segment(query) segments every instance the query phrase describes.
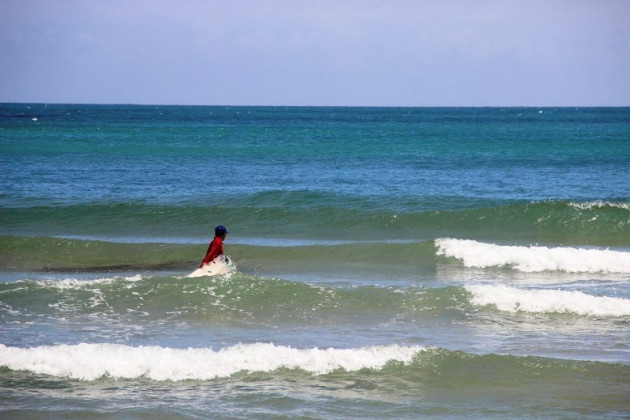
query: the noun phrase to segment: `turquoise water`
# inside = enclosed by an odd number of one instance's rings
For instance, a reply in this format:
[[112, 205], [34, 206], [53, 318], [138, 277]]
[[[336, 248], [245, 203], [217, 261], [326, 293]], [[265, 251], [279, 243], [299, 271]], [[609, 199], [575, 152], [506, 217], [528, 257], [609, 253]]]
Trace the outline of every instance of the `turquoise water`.
[[[302, 417], [577, 418], [625, 418], [630, 409], [630, 108], [357, 108], [195, 107], [5, 104], [0, 106], [0, 391], [3, 418], [50, 417]], [[238, 268], [226, 276], [192, 279], [184, 277], [199, 265], [216, 224], [225, 224], [230, 231], [224, 247]]]

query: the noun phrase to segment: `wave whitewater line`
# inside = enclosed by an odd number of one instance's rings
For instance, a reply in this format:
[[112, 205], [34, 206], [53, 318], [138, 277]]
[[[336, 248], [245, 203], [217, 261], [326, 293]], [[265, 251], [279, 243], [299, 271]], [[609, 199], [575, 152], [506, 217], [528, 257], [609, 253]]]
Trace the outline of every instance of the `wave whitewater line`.
[[418, 373], [453, 376], [458, 369], [460, 378], [483, 375], [504, 382], [513, 383], [528, 377], [552, 378], [569, 380], [573, 377], [611, 379], [621, 383], [630, 381], [630, 366], [614, 363], [553, 359], [529, 356], [476, 355], [436, 348], [395, 344], [354, 348], [297, 348], [258, 342], [215, 349], [209, 348], [189, 348], [185, 349], [150, 346], [135, 347], [111, 343], [39, 346], [30, 348], [12, 347], [0, 344], [0, 366], [13, 371], [24, 371], [35, 374], [89, 381], [104, 379], [133, 379], [144, 378], [156, 381], [212, 380], [240, 374], [253, 374], [261, 372], [280, 372], [284, 369], [300, 371], [308, 375], [323, 375], [369, 371], [375, 374], [402, 375], [411, 379], [428, 381], [430, 377], [419, 378]]
[[198, 379], [203, 380], [227, 377], [242, 371], [251, 372], [270, 372], [281, 368], [300, 369], [309, 373], [319, 375], [330, 373], [336, 370], [355, 371], [362, 369], [379, 369], [393, 361], [409, 364], [418, 352], [423, 351], [424, 347], [392, 345], [368, 347], [353, 349], [299, 349], [267, 343], [259, 343], [223, 348], [217, 351], [205, 348], [180, 349], [157, 347], [133, 347], [117, 344], [84, 344], [45, 346], [24, 349], [0, 345], [0, 364], [14, 370], [25, 370], [36, 373], [91, 381], [106, 376], [114, 378], [133, 378], [146, 377], [157, 381]]
[[516, 270], [524, 272], [559, 271], [570, 273], [630, 273], [630, 252], [618, 251], [606, 249], [590, 249], [570, 247], [508, 246], [484, 243], [472, 240], [466, 240], [447, 238], [436, 239], [437, 254], [461, 260], [466, 267], [474, 267], [479, 268], [509, 266]]
[[472, 285], [463, 287], [472, 294], [471, 304], [481, 306], [492, 305], [501, 311], [514, 312], [543, 313], [568, 313], [589, 316], [610, 316], [625, 317], [630, 316], [630, 299], [602, 296], [594, 296], [578, 291], [539, 289], [522, 289], [499, 285]]

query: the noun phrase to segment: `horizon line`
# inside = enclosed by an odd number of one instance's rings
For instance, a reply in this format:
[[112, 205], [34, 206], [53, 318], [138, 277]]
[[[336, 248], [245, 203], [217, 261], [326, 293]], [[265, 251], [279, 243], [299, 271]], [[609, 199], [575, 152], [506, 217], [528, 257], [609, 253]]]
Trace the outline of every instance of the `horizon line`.
[[38, 102], [24, 101], [10, 102], [0, 101], [0, 105], [55, 105], [78, 106], [133, 106], [196, 107], [214, 107], [269, 108], [535, 108], [539, 109], [560, 108], [629, 108], [630, 105], [294, 105], [230, 104], [179, 104], [175, 103], [171, 104], [165, 103], [105, 102], [101, 103], [79, 102]]

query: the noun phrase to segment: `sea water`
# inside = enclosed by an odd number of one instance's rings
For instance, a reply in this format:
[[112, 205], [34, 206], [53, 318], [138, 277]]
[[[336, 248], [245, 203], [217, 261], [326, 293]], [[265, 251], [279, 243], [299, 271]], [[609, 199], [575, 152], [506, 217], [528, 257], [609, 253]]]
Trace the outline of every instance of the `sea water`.
[[[0, 411], [1, 418], [250, 418], [254, 417], [357, 418], [627, 418], [630, 414], [630, 108], [346, 108], [129, 106], [5, 104], [0, 105]], [[220, 277], [185, 278], [199, 265], [217, 224], [225, 224], [230, 232], [223, 246], [238, 268]]]

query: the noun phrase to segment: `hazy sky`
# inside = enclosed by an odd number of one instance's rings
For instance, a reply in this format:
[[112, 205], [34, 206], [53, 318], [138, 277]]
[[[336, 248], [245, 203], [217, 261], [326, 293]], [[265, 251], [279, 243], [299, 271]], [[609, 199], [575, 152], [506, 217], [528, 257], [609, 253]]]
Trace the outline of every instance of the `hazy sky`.
[[481, 106], [630, 106], [630, 0], [498, 0], [494, 1], [456, 0], [135, 0], [0, 0], [0, 102], [101, 103], [242, 105]]

